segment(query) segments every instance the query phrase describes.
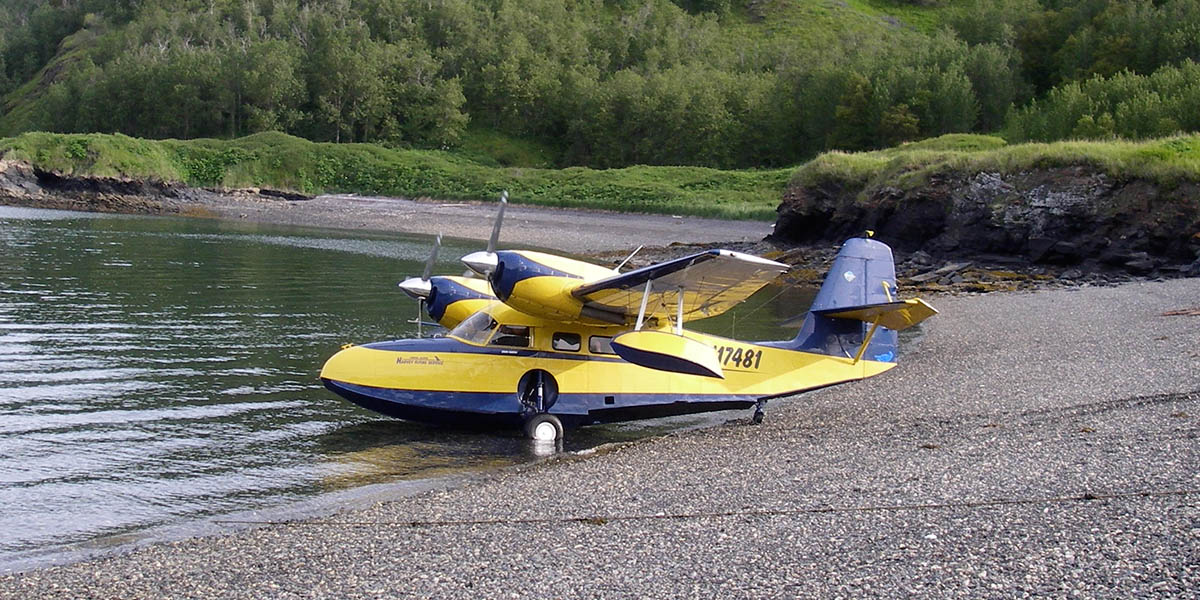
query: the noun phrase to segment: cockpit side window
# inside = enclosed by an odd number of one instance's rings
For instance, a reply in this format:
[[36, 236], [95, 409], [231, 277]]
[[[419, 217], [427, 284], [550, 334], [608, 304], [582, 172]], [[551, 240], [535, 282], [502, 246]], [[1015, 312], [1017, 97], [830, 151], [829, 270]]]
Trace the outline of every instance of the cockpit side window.
[[495, 336], [492, 339], [490, 343], [496, 345], [516, 347], [529, 347], [531, 338], [530, 331], [530, 327], [526, 326], [510, 325], [500, 325]]
[[463, 321], [451, 331], [449, 335], [474, 344], [485, 344], [498, 324], [490, 315], [484, 312], [477, 312]]

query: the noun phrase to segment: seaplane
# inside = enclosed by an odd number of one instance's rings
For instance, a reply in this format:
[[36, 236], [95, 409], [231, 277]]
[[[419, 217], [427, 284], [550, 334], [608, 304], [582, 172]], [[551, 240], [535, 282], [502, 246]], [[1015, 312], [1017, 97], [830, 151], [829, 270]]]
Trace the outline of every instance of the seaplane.
[[845, 240], [794, 338], [778, 341], [742, 341], [686, 330], [685, 323], [725, 313], [788, 270], [785, 264], [736, 251], [714, 249], [622, 272], [627, 259], [614, 268], [537, 251], [496, 249], [507, 197], [504, 193], [487, 248], [460, 258], [469, 270], [463, 276], [432, 276], [441, 238], [434, 245], [422, 275], [404, 280], [398, 287], [418, 301], [418, 329], [422, 311], [448, 331], [443, 335], [345, 346], [325, 362], [319, 377], [327, 389], [364, 408], [399, 419], [469, 428], [520, 428], [533, 441], [559, 442], [567, 430], [586, 425], [731, 409], [754, 409], [750, 422], [761, 423], [767, 400], [879, 375], [897, 366], [898, 332], [921, 322], [938, 312], [923, 300], [898, 298], [892, 249], [870, 236]]

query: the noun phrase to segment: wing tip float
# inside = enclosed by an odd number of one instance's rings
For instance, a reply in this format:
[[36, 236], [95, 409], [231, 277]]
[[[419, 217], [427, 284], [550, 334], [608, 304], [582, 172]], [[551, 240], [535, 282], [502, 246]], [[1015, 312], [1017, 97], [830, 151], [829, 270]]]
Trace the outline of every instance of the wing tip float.
[[664, 371], [724, 379], [723, 370], [716, 352], [712, 346], [677, 334], [655, 330], [636, 330], [616, 336], [611, 343], [613, 350], [626, 361], [644, 367]]

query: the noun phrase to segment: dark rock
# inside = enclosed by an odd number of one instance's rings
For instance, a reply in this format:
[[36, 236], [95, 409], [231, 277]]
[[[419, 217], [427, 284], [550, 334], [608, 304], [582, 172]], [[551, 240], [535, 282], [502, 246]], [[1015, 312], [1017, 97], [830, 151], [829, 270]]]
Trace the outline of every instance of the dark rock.
[[1062, 265], [1069, 265], [1078, 264], [1083, 258], [1084, 251], [1080, 243], [1042, 238], [1034, 238], [1029, 241], [1029, 255], [1031, 262], [1046, 263]]
[[1027, 248], [1028, 248], [1027, 255], [1032, 262], [1040, 262], [1045, 255], [1056, 242], [1056, 240], [1048, 238], [1033, 238], [1028, 241]]
[[1132, 261], [1136, 260], [1135, 256], [1131, 253], [1114, 249], [1110, 249], [1099, 256], [1099, 261], [1103, 264], [1111, 266], [1120, 266]]
[[873, 187], [828, 180], [814, 186], [790, 186], [779, 209], [774, 238], [794, 243], [835, 243], [869, 228], [877, 231], [876, 237], [909, 256], [910, 263], [925, 267], [927, 255], [977, 259], [978, 263], [1020, 265], [1027, 262], [1091, 270], [1093, 266], [1143, 274], [1149, 266], [1140, 252], [1155, 260], [1154, 270], [1171, 265], [1189, 265], [1200, 256], [1200, 217], [1196, 212], [1194, 197], [1200, 197], [1200, 182], [1185, 181], [1166, 189], [1145, 180], [1116, 180], [1094, 168], [1093, 166], [1041, 167], [1022, 172], [997, 173], [941, 172], [930, 174], [921, 186], [909, 189], [890, 183]]
[[932, 264], [932, 257], [926, 252], [918, 250], [919, 251], [914, 252], [909, 256], [909, 260], [916, 265], [928, 265]]
[[264, 200], [282, 200], [290, 202], [312, 199], [308, 195], [279, 190], [253, 188], [235, 189], [208, 189], [191, 187], [181, 182], [66, 174], [40, 169], [20, 161], [0, 160], [0, 202], [15, 205], [85, 211], [142, 214], [163, 214], [178, 213], [191, 208], [188, 204], [208, 201], [215, 195], [229, 195]]
[[1070, 280], [1077, 280], [1082, 278], [1084, 274], [1081, 270], [1077, 269], [1071, 269], [1063, 272], [1060, 276], [1060, 278]]
[[1200, 257], [1197, 260], [1189, 265], [1185, 269], [1181, 270], [1181, 274], [1188, 277], [1200, 277]]
[[916, 275], [910, 278], [913, 282], [922, 283], [930, 281], [938, 278], [942, 275], [934, 271], [931, 271]]
[[974, 263], [967, 261], [969, 262], [950, 263], [936, 270], [935, 273], [941, 275], [958, 272], [972, 265]]
[[1024, 265], [1029, 262], [1021, 257], [992, 254], [979, 254], [974, 256], [978, 261], [992, 265], [1007, 266], [1013, 266]]
[[311, 200], [313, 196], [305, 194], [264, 188], [257, 191], [261, 196], [281, 199], [289, 201], [300, 201]]
[[1075, 264], [1079, 262], [1083, 259], [1083, 250], [1079, 244], [1065, 241], [1058, 241], [1053, 245], [1048, 253], [1052, 261], [1059, 264]]
[[1158, 261], [1148, 257], [1142, 257], [1125, 263], [1124, 267], [1131, 273], [1139, 275], [1144, 275], [1153, 272], [1158, 266]]

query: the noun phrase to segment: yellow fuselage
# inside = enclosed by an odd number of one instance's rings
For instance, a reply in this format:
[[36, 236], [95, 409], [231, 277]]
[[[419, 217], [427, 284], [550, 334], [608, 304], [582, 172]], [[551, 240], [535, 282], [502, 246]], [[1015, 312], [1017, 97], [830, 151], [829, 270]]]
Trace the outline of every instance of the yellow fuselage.
[[[816, 354], [685, 331], [683, 335], [716, 349], [724, 378], [699, 376], [656, 370], [627, 362], [611, 352], [607, 342], [629, 327], [607, 327], [541, 319], [496, 303], [484, 311], [495, 323], [491, 333], [456, 329], [446, 338], [386, 342], [346, 348], [328, 360], [320, 375], [330, 389], [365, 407], [398, 417], [424, 421], [441, 421], [469, 425], [473, 420], [518, 423], [524, 410], [518, 393], [523, 378], [532, 371], [542, 371], [552, 378], [555, 397], [548, 411], [572, 425], [749, 406], [761, 398], [779, 396], [876, 375], [893, 367], [895, 363]], [[512, 346], [502, 331], [506, 326], [522, 328], [528, 333], [528, 346]]]

